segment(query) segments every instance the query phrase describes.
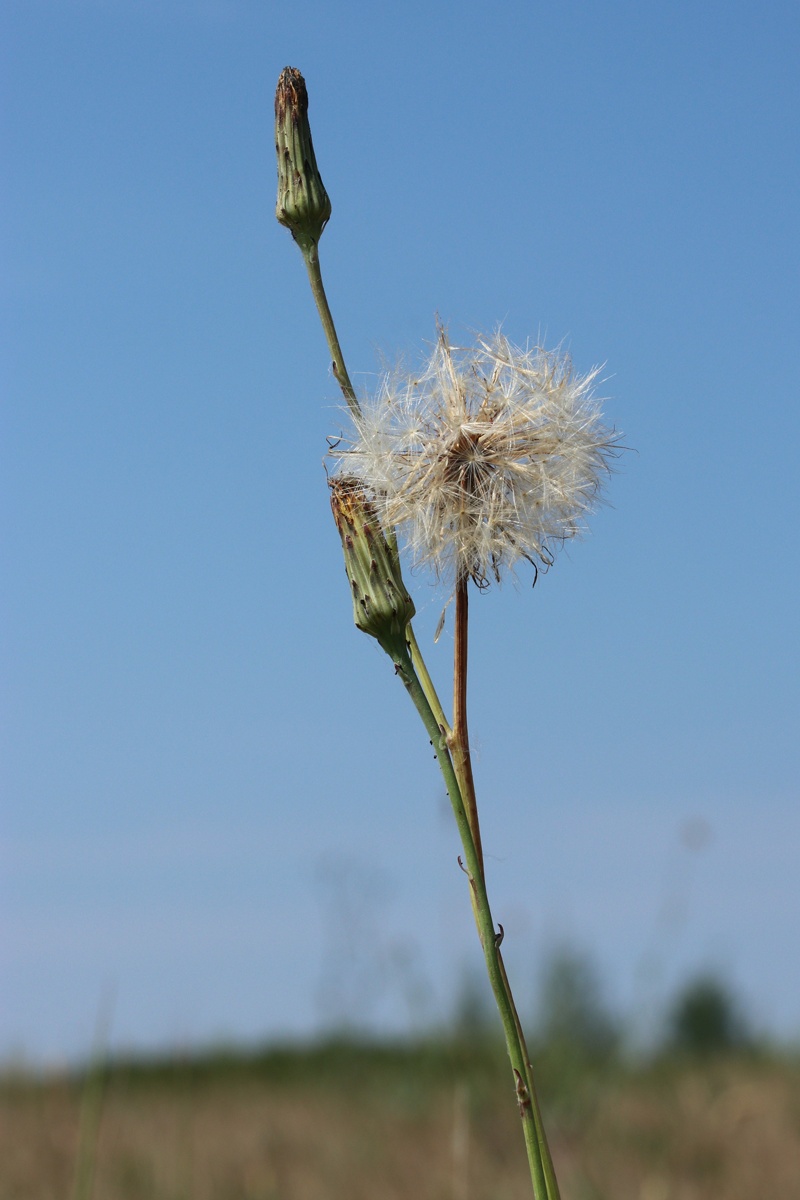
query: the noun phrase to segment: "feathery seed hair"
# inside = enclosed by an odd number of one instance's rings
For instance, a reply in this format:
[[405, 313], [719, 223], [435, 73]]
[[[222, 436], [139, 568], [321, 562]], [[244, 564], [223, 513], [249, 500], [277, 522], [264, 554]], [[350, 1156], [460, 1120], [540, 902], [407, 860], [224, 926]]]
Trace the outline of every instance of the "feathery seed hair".
[[401, 529], [415, 563], [433, 567], [440, 577], [470, 577], [482, 588], [524, 558], [535, 566], [552, 564], [556, 547], [582, 531], [586, 516], [595, 508], [619, 438], [602, 424], [599, 402], [592, 393], [598, 370], [581, 377], [575, 375], [569, 358], [558, 352], [514, 347], [499, 331], [470, 348], [451, 346], [442, 327], [432, 354], [419, 377], [397, 372], [385, 378], [376, 396], [364, 404], [353, 441], [338, 452], [339, 471], [363, 482], [385, 527]]

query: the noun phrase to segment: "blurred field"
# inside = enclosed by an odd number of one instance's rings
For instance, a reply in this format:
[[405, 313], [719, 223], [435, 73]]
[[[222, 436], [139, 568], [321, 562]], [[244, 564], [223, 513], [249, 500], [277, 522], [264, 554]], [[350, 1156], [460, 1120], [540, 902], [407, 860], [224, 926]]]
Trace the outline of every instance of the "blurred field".
[[[397, 1048], [335, 1044], [310, 1050], [275, 1050], [247, 1058], [221, 1055], [195, 1060], [114, 1065], [107, 1072], [95, 1159], [94, 1200], [489, 1200], [529, 1200], [530, 1190], [515, 1104], [500, 1046], [482, 1040]], [[754, 1197], [800, 1198], [800, 1062], [793, 1058], [751, 1054], [696, 1061], [666, 1061], [633, 1070], [612, 1061], [594, 1065], [544, 1053], [540, 1065], [540, 1089], [565, 1200], [750, 1200]], [[39, 1081], [6, 1075], [0, 1087], [0, 1197], [4, 1200], [61, 1200], [72, 1195], [83, 1080], [66, 1076]]]

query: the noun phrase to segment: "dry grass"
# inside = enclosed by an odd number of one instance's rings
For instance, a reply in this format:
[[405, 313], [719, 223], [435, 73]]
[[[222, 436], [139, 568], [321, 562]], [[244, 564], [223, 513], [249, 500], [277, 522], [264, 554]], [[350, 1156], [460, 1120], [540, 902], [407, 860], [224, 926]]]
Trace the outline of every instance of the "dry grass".
[[[525, 1159], [512, 1095], [492, 1053], [350, 1050], [267, 1056], [258, 1062], [221, 1062], [146, 1069], [115, 1068], [109, 1078], [96, 1154], [95, 1200], [438, 1200], [530, 1200]], [[800, 1064], [752, 1059], [700, 1065], [663, 1065], [634, 1073], [615, 1068], [573, 1075], [568, 1089], [559, 1088], [553, 1065], [545, 1071], [544, 1090], [551, 1100], [548, 1122], [565, 1200], [750, 1200], [754, 1197], [800, 1197]], [[4, 1200], [63, 1200], [70, 1195], [77, 1145], [81, 1086], [67, 1078], [38, 1083], [7, 1080], [0, 1091], [0, 1197]]]

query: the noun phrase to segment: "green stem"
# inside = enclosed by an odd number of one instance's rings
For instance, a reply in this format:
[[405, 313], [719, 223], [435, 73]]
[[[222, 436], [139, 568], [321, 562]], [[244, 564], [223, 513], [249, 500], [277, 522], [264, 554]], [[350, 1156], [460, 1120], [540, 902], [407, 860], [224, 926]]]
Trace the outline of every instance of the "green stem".
[[446, 717], [418, 644], [411, 624], [409, 624], [406, 633], [412, 661], [427, 700], [432, 710], [438, 726], [448, 739], [451, 733], [451, 727]]
[[[466, 712], [467, 648], [466, 628], [467, 624], [467, 597], [462, 595], [462, 605], [457, 605], [456, 627], [461, 630], [461, 653], [456, 653], [456, 669], [454, 673], [454, 692], [458, 698], [455, 708], [460, 712], [467, 753], [452, 757], [453, 767], [481, 867], [481, 874], [484, 875], [479, 833], [477, 805], [470, 759]], [[501, 953], [498, 949], [498, 960], [508, 1003], [512, 1012], [520, 1048], [526, 1068], [525, 1077], [530, 1093], [533, 1113], [547, 1187], [547, 1200], [560, 1200], [560, 1194], [536, 1092], [528, 1048]], [[450, 746], [457, 735], [458, 720], [454, 715], [453, 730], [449, 725], [415, 637], [411, 624], [407, 628], [407, 637], [412, 660], [425, 696], [442, 735]], [[481, 931], [473, 892], [472, 896], [476, 922]]]
[[520, 1043], [517, 1014], [511, 1001], [490, 907], [480, 860], [448, 747], [445, 733], [438, 723], [405, 645], [396, 647], [391, 657], [432, 742], [451, 803], [463, 849], [479, 935], [491, 986], [500, 1015], [515, 1082], [515, 1089], [523, 1130], [535, 1200], [556, 1200], [548, 1186], [542, 1155], [540, 1133], [536, 1117], [536, 1104], [528, 1083], [529, 1065]]
[[[333, 372], [351, 411], [352, 415], [358, 426], [362, 415], [359, 402], [348, 373], [323, 283], [317, 242], [308, 244], [300, 244], [312, 292], [331, 356]], [[450, 733], [450, 728], [410, 624], [407, 635], [414, 664], [429, 703], [436, 717], [438, 725]], [[396, 537], [393, 530], [385, 532], [387, 537], [396, 549]]]
[[560, 1200], [560, 1192], [543, 1121], [533, 1076], [533, 1071], [524, 1033], [512, 993], [502, 956], [498, 950], [500, 968], [509, 1003], [513, 1012], [519, 1043], [526, 1067], [526, 1079], [531, 1100], [532, 1113], [537, 1135], [547, 1189], [547, 1200]]
[[[468, 598], [469, 576], [463, 571], [457, 578], [455, 593], [454, 683], [453, 726], [447, 741], [477, 854], [482, 878], [485, 878], [476, 793], [471, 763], [467, 714], [468, 650], [469, 610]], [[508, 1004], [513, 1017], [518, 1042], [525, 1066], [524, 1076], [528, 1089], [547, 1186], [547, 1200], [561, 1200], [534, 1083], [532, 1067], [524, 1033], [502, 957], [498, 949], [497, 958]]]
[[[300, 244], [312, 292], [331, 356], [333, 372], [357, 425], [361, 419], [361, 408], [348, 373], [323, 283], [317, 242]], [[450, 728], [429, 673], [422, 656], [411, 625], [408, 625], [407, 635], [414, 664], [429, 703], [436, 717], [438, 725], [450, 733]], [[386, 531], [387, 538], [396, 550], [397, 545], [395, 531]]]
[[349, 378], [322, 280], [317, 242], [301, 248], [313, 295], [331, 355], [333, 372], [357, 424], [361, 417], [361, 411], [355, 391]]
[[[473, 908], [491, 985], [500, 1014], [515, 1081], [515, 1088], [528, 1158], [535, 1200], [560, 1200], [543, 1127], [523, 1033], [500, 952], [486, 890], [477, 824], [474, 787], [470, 769], [465, 773], [463, 755], [459, 755], [459, 771], [457, 776], [448, 746], [452, 732], [421, 653], [410, 623], [406, 631], [407, 641], [393, 649], [391, 656], [434, 746], [455, 817], [464, 852]], [[361, 409], [347, 370], [322, 280], [317, 243], [301, 247], [313, 295], [331, 356], [333, 372], [357, 425], [361, 419]], [[474, 837], [465, 805], [465, 794], [475, 814], [476, 831]], [[467, 740], [466, 763], [468, 768], [469, 756]], [[395, 537], [391, 530], [386, 537]]]

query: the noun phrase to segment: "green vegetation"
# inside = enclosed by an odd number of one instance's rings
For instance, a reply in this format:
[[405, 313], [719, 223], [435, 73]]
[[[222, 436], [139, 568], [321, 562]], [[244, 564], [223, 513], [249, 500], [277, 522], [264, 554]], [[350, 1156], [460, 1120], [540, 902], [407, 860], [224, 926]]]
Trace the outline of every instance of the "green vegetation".
[[669, 1043], [675, 1050], [697, 1056], [705, 1056], [747, 1047], [750, 1040], [746, 1022], [735, 1000], [721, 981], [711, 975], [704, 975], [691, 982], [677, 999], [669, 1017]]
[[[471, 976], [464, 981], [450, 1034], [397, 1043], [340, 1038], [311, 1045], [274, 1045], [246, 1051], [229, 1047], [191, 1056], [94, 1060], [84, 1071], [37, 1078], [23, 1073], [0, 1075], [0, 1200], [128, 1200], [523, 1200], [531, 1186], [486, 981]], [[553, 956], [543, 972], [531, 1049], [564, 1200], [743, 1200], [800, 1195], [800, 1054], [759, 1045], [747, 1032], [740, 1006], [724, 984], [706, 975], [689, 982], [668, 1010], [662, 1045], [647, 1059], [633, 1059], [625, 1047], [624, 1029], [605, 1006], [596, 973], [587, 959], [566, 950]]]
[[[93, 1164], [95, 1200], [373, 1200], [521, 1200], [531, 1188], [501, 1053], [488, 1036], [462, 1036], [407, 1045], [335, 1041], [310, 1047], [275, 1047], [249, 1054], [226, 1050], [190, 1058], [118, 1061], [107, 1064], [104, 1106]], [[582, 1055], [550, 1042], [534, 1049], [545, 1111], [553, 1133], [553, 1149], [566, 1200], [744, 1200], [747, 1196], [800, 1196], [800, 1058], [759, 1051], [692, 1055], [663, 1053], [649, 1063], [631, 1067], [618, 1053], [587, 1047]], [[0, 1198], [33, 1200], [68, 1196], [74, 1180], [82, 1095], [89, 1076], [6, 1077], [0, 1086]]]

